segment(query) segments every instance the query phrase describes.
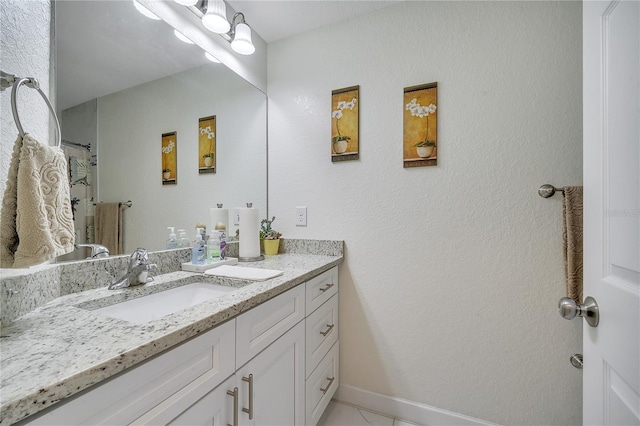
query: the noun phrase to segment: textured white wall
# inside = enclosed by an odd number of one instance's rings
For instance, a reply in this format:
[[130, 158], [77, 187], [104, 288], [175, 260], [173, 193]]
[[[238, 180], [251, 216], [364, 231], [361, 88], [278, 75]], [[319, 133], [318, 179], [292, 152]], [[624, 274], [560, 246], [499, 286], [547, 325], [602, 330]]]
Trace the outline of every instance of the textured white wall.
[[[580, 321], [566, 322], [557, 313], [557, 302], [564, 292], [561, 246], [561, 196], [545, 200], [536, 194], [540, 184], [581, 185], [581, 48], [581, 4], [577, 2], [406, 2], [369, 14], [268, 45], [269, 139], [269, 208], [285, 238], [345, 239], [347, 260], [341, 270], [341, 383], [504, 424], [581, 424], [581, 372], [568, 365], [568, 356], [581, 350]], [[403, 87], [438, 81], [438, 167], [402, 169]], [[330, 160], [330, 90], [360, 84], [361, 160], [334, 164]], [[308, 205], [308, 227], [294, 227], [294, 206]]]
[[[2, 71], [22, 77], [31, 76], [37, 78], [44, 93], [49, 95], [50, 57], [50, 2], [46, 0], [33, 1], [13, 0], [1, 0], [0, 5], [0, 62]], [[24, 130], [46, 144], [49, 139], [49, 124], [50, 114], [46, 104], [35, 90], [22, 86], [17, 97], [19, 116]], [[11, 111], [11, 88], [0, 93], [0, 195], [4, 193], [11, 154], [18, 134]]]
[[[209, 209], [219, 203], [230, 209], [251, 202], [264, 213], [266, 209], [266, 96], [238, 76], [221, 78], [213, 70], [224, 65], [210, 64], [103, 97], [98, 99], [98, 163], [99, 201], [106, 202], [133, 200], [133, 207], [124, 211], [124, 228], [125, 254], [140, 246], [153, 250], [164, 249], [168, 235], [167, 226], [186, 229], [188, 238], [194, 239], [196, 222], [210, 223]], [[216, 147], [217, 153], [216, 174], [198, 174], [198, 118], [216, 115]], [[177, 130], [177, 185], [161, 185], [161, 134]]]

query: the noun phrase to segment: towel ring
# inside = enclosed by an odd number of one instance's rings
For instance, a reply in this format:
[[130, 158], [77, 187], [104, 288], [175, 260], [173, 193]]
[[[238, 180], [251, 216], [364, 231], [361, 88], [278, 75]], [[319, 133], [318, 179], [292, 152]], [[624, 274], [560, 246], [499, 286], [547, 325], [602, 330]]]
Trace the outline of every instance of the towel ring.
[[32, 77], [26, 77], [17, 79], [12, 87], [11, 104], [14, 120], [19, 132], [19, 135], [24, 139], [25, 133], [18, 116], [17, 101], [17, 92], [21, 85], [25, 84], [29, 87], [37, 90], [46, 103], [55, 121], [57, 134], [56, 147], [60, 148], [61, 144], [61, 134], [60, 125], [56, 114], [50, 102], [40, 87], [38, 80]]

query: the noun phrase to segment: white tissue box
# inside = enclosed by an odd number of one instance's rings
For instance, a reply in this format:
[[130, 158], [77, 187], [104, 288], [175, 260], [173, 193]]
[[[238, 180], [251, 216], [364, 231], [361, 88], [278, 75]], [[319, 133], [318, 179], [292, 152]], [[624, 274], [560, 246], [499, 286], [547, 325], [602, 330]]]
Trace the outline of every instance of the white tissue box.
[[224, 260], [219, 260], [213, 263], [197, 264], [194, 265], [192, 262], [182, 263], [180, 268], [185, 271], [193, 272], [197, 272], [201, 273], [213, 268], [223, 265], [235, 265], [239, 262], [237, 258], [227, 258]]

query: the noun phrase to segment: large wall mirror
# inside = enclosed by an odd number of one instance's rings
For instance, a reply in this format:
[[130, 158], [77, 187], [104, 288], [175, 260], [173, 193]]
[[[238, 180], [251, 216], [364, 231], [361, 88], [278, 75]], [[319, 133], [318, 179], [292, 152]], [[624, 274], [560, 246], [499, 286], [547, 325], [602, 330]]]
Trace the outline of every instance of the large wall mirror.
[[[169, 226], [185, 229], [189, 238], [193, 239], [197, 222], [203, 222], [209, 226], [209, 209], [220, 203], [231, 210], [252, 201], [264, 218], [267, 214], [266, 95], [223, 65], [208, 61], [199, 47], [179, 41], [167, 23], [146, 18], [137, 11], [131, 1], [59, 1], [55, 3], [56, 39], [57, 46], [56, 67], [57, 105], [70, 168], [77, 237], [78, 242], [91, 241], [96, 203], [132, 201], [132, 206], [123, 210], [123, 251], [127, 254], [139, 246], [156, 251], [165, 248]], [[202, 169], [199, 118], [215, 116], [215, 173]], [[169, 168], [167, 148], [163, 154], [163, 134], [175, 132], [176, 140], [171, 152], [176, 158], [175, 182], [168, 182], [162, 170]], [[232, 235], [236, 229], [231, 222], [229, 231]], [[90, 151], [82, 145], [91, 145]]]

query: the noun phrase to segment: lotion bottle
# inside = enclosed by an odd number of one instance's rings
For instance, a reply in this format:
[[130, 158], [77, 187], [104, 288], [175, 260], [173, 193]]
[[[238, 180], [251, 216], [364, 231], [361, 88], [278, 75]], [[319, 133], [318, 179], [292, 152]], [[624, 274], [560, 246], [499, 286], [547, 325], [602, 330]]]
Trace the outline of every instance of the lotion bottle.
[[209, 239], [206, 245], [207, 249], [206, 262], [208, 263], [212, 263], [216, 262], [220, 260], [220, 244], [219, 231], [212, 230], [210, 234]]
[[216, 224], [216, 229], [219, 233], [218, 239], [219, 243], [219, 246], [220, 260], [225, 260], [227, 251], [226, 246], [226, 226], [222, 223], [218, 222], [217, 226]]
[[205, 249], [204, 242], [202, 239], [202, 235], [198, 232], [196, 235], [194, 243], [192, 249], [192, 265], [200, 265], [204, 264], [205, 260]]

